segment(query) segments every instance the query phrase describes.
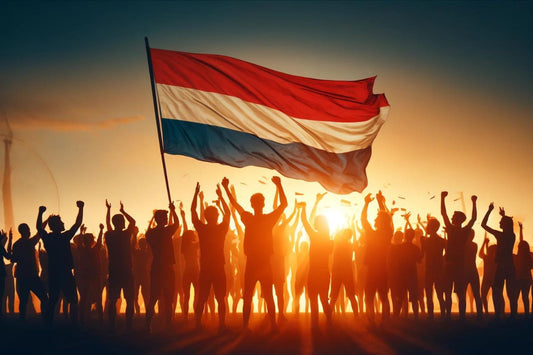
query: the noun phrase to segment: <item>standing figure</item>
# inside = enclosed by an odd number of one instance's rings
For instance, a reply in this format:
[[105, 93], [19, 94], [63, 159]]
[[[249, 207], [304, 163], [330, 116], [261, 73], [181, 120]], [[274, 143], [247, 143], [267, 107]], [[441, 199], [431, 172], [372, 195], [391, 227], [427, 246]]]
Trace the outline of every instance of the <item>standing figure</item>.
[[230, 211], [222, 196], [222, 193], [218, 185], [216, 192], [223, 209], [223, 217], [221, 223], [218, 223], [219, 212], [215, 206], [208, 206], [204, 211], [206, 223], [201, 222], [197, 212], [197, 205], [198, 195], [200, 191], [200, 186], [198, 182], [197, 184], [191, 207], [191, 214], [192, 222], [198, 234], [200, 250], [200, 271], [198, 284], [199, 286], [198, 298], [195, 307], [196, 327], [200, 329], [202, 314], [212, 286], [218, 306], [219, 320], [219, 330], [223, 330], [225, 326], [226, 304], [225, 300], [226, 294], [226, 276], [224, 266], [225, 262], [224, 251], [225, 238], [229, 228], [230, 215]]
[[39, 277], [38, 270], [36, 252], [35, 248], [39, 240], [39, 233], [30, 238], [30, 229], [28, 225], [24, 223], [19, 225], [18, 229], [21, 237], [13, 246], [12, 260], [16, 263], [15, 276], [17, 280], [17, 293], [19, 297], [19, 317], [24, 320], [26, 316], [26, 309], [30, 296], [30, 291], [34, 293], [39, 299], [41, 303], [41, 314], [44, 315], [48, 301], [48, 296], [41, 280]]
[[70, 319], [72, 323], [77, 323], [78, 311], [78, 298], [75, 279], [72, 273], [74, 265], [70, 242], [73, 237], [82, 224], [84, 203], [83, 201], [77, 201], [78, 212], [77, 217], [75, 222], [69, 230], [65, 231], [64, 223], [59, 215], [51, 215], [48, 219], [48, 225], [51, 230], [50, 234], [45, 231], [43, 223], [43, 214], [46, 210], [46, 206], [40, 206], [36, 225], [39, 235], [42, 240], [48, 255], [49, 281], [48, 289], [49, 293], [49, 304], [45, 312], [47, 323], [51, 324], [53, 320], [54, 311], [61, 292], [65, 300], [70, 307], [69, 312]]
[[434, 315], [434, 294], [433, 290], [435, 290], [439, 305], [441, 317], [445, 317], [446, 313], [446, 308], [444, 299], [443, 278], [443, 268], [444, 262], [443, 255], [446, 245], [446, 241], [440, 236], [438, 234], [440, 223], [436, 218], [430, 217], [427, 221], [427, 225], [426, 230], [427, 236], [421, 240], [422, 252], [425, 257], [425, 279], [424, 283], [428, 315], [429, 319], [433, 319]]
[[518, 298], [521, 294], [524, 310], [527, 317], [529, 314], [529, 294], [531, 290], [532, 280], [531, 270], [533, 267], [533, 260], [531, 254], [529, 243], [523, 239], [523, 226], [521, 222], [519, 222], [520, 232], [520, 241], [519, 241], [517, 254], [514, 258], [516, 271], [516, 292], [515, 297]]
[[315, 216], [314, 227], [310, 225], [307, 217], [306, 208], [306, 203], [300, 203], [301, 209], [301, 217], [302, 223], [310, 241], [309, 250], [309, 270], [307, 286], [309, 294], [311, 313], [311, 325], [315, 328], [318, 324], [318, 299], [319, 297], [328, 322], [331, 321], [331, 316], [332, 312], [328, 299], [328, 295], [330, 283], [329, 262], [329, 257], [333, 249], [333, 243], [330, 239], [329, 225], [327, 219], [324, 215]]
[[495, 205], [491, 202], [484, 217], [481, 225], [486, 231], [494, 236], [497, 240], [495, 260], [496, 262], [496, 269], [493, 287], [493, 301], [496, 319], [500, 319], [505, 309], [505, 302], [503, 296], [503, 288], [505, 283], [511, 311], [511, 318], [515, 318], [517, 311], [517, 301], [515, 295], [515, 282], [516, 278], [515, 269], [513, 261], [513, 249], [516, 237], [513, 230], [513, 221], [512, 217], [506, 216], [504, 209], [500, 207], [500, 225], [501, 231], [490, 228], [487, 224], [489, 217]]
[[163, 317], [166, 328], [170, 327], [172, 316], [172, 300], [174, 293], [174, 281], [175, 281], [174, 268], [175, 258], [172, 238], [180, 226], [179, 221], [173, 202], [169, 204], [170, 214], [170, 220], [169, 222], [167, 210], [155, 210], [153, 216], [156, 226], [152, 228], [152, 220], [149, 224], [149, 227], [146, 233], [146, 239], [152, 252], [152, 263], [150, 273], [151, 277], [150, 294], [150, 300], [146, 312], [146, 327], [149, 332], [151, 328], [151, 323], [154, 313], [155, 304], [159, 301], [159, 306], [160, 312]]
[[[108, 252], [108, 256], [109, 260], [108, 265], [109, 269], [108, 276], [108, 312], [110, 329], [114, 330], [117, 311], [116, 306], [117, 301], [120, 297], [121, 290], [123, 291], [126, 302], [126, 325], [128, 330], [131, 329], [134, 310], [134, 281], [132, 263], [132, 245], [135, 241], [136, 236], [135, 225], [136, 221], [129, 214], [125, 212], [122, 202], [120, 204], [120, 214], [116, 214], [110, 219], [110, 213], [111, 205], [106, 199], [106, 220], [107, 230], [104, 236]], [[128, 220], [128, 227], [125, 226], [125, 220]], [[111, 220], [113, 225], [111, 227]]]
[[335, 305], [337, 300], [338, 294], [341, 286], [344, 285], [345, 292], [347, 297], [350, 301], [354, 317], [358, 315], [358, 304], [355, 298], [355, 280], [352, 259], [354, 252], [354, 246], [351, 241], [352, 237], [352, 229], [345, 228], [337, 233], [334, 241], [333, 254], [333, 261], [332, 265], [330, 301], [331, 305]]
[[388, 295], [387, 272], [387, 266], [388, 264], [387, 255], [394, 229], [391, 213], [386, 209], [384, 196], [379, 192], [376, 196], [380, 208], [374, 223], [376, 229], [372, 228], [368, 221], [367, 214], [369, 203], [375, 199], [369, 193], [365, 198], [365, 203], [361, 215], [361, 221], [365, 234], [367, 247], [366, 249], [365, 262], [368, 268], [367, 271], [365, 289], [365, 301], [367, 316], [372, 325], [374, 322], [374, 302], [376, 291], [379, 295], [379, 299], [382, 305], [382, 322], [388, 321], [390, 314], [390, 307]]
[[81, 238], [81, 245], [78, 251], [78, 258], [79, 265], [76, 276], [80, 297], [80, 320], [83, 324], [89, 316], [92, 304], [96, 304], [96, 308], [100, 324], [103, 322], [103, 314], [101, 284], [100, 256], [102, 244], [102, 240], [104, 225], [100, 224], [100, 228], [98, 238], [95, 244], [93, 233], [84, 233]]
[[275, 311], [275, 305], [272, 292], [273, 280], [271, 264], [271, 259], [273, 252], [273, 243], [272, 230], [287, 206], [287, 200], [279, 177], [276, 176], [271, 179], [276, 186], [280, 199], [280, 205], [272, 212], [264, 215], [263, 210], [265, 205], [264, 197], [261, 193], [257, 193], [251, 196], [250, 200], [254, 213], [247, 212], [235, 199], [229, 189], [229, 180], [224, 177], [222, 184], [231, 203], [240, 215], [242, 221], [245, 226], [244, 251], [247, 257], [246, 262], [243, 298], [243, 327], [248, 328], [251, 310], [253, 293], [258, 280], [260, 282], [262, 295], [266, 302], [272, 330], [277, 330]]
[[472, 196], [472, 217], [465, 227], [461, 226], [466, 220], [466, 216], [463, 212], [455, 211], [452, 217], [451, 222], [446, 211], [445, 199], [448, 194], [447, 190], [441, 193], [441, 211], [448, 238], [446, 247], [444, 271], [444, 284], [443, 284], [445, 296], [446, 315], [447, 319], [451, 317], [452, 300], [452, 291], [455, 290], [459, 303], [459, 314], [461, 319], [464, 319], [466, 310], [466, 290], [464, 272], [464, 266], [465, 246], [467, 242], [472, 228], [477, 217], [477, 208], [476, 206], [477, 196]]

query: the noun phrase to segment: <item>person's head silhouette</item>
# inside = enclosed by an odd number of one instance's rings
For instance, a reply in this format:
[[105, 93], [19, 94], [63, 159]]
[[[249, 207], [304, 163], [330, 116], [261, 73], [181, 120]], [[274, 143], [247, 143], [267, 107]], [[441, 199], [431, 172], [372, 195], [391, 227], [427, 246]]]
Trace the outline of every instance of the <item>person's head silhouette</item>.
[[112, 222], [115, 229], [116, 230], [123, 230], [125, 227], [125, 219], [123, 215], [121, 214], [115, 214], [112, 218]]
[[30, 236], [30, 230], [29, 226], [25, 223], [23, 223], [18, 226], [18, 230], [20, 234], [22, 239], [28, 239]]
[[216, 224], [218, 220], [219, 213], [217, 208], [214, 206], [209, 206], [205, 209], [204, 214], [207, 224]]
[[251, 206], [253, 209], [255, 214], [262, 214], [263, 209], [265, 205], [265, 199], [262, 193], [256, 193], [251, 196], [250, 200]]
[[455, 211], [452, 217], [451, 222], [454, 226], [459, 227], [461, 227], [462, 223], [466, 220], [466, 216], [463, 212], [459, 211]]
[[159, 226], [165, 226], [168, 222], [168, 212], [165, 210], [156, 210], [154, 213], [154, 219], [158, 227]]
[[51, 215], [48, 220], [48, 224], [52, 232], [61, 232], [65, 230], [64, 224], [59, 215]]

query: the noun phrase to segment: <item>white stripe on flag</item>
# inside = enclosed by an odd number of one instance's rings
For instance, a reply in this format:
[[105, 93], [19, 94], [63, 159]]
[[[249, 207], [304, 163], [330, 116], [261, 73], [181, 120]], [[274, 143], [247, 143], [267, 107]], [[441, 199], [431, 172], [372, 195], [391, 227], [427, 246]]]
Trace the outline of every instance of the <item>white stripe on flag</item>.
[[216, 93], [163, 84], [156, 84], [163, 118], [174, 119], [216, 126], [252, 134], [264, 139], [283, 144], [294, 143], [302, 143], [311, 147], [334, 153], [343, 153], [366, 148], [371, 145], [388, 114], [390, 106], [381, 107], [378, 115], [364, 122], [340, 122], [305, 120], [291, 117], [280, 111], [262, 105], [251, 103], [235, 97]]

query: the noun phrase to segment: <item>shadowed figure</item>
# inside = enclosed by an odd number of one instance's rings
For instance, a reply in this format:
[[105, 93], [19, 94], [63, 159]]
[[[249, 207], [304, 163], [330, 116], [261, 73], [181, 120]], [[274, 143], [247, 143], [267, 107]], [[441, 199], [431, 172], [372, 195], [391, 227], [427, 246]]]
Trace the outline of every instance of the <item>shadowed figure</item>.
[[[7, 252], [5, 248], [5, 244], [8, 240], [8, 237], [5, 231], [1, 230], [0, 233], [0, 299], [4, 302], [5, 283], [6, 275], [6, 268], [4, 262], [4, 258], [11, 260], [11, 255]], [[0, 307], [0, 321], [2, 321], [4, 312], [2, 307]], [[10, 235], [9, 239], [12, 240], [12, 233], [10, 230]]]
[[31, 291], [38, 297], [41, 303], [41, 314], [44, 314], [48, 301], [48, 297], [43, 284], [39, 277], [36, 254], [36, 246], [40, 238], [38, 233], [34, 236], [30, 238], [30, 229], [28, 225], [24, 223], [18, 227], [21, 238], [13, 245], [12, 260], [16, 263], [15, 276], [17, 280], [17, 293], [19, 297], [19, 316], [22, 320], [26, 318], [26, 310]]
[[444, 271], [444, 282], [443, 286], [445, 294], [446, 315], [447, 319], [451, 317], [452, 300], [452, 291], [455, 290], [459, 303], [459, 314], [461, 319], [464, 319], [466, 310], [466, 289], [464, 273], [464, 266], [465, 246], [469, 238], [470, 232], [474, 224], [477, 217], [477, 208], [476, 206], [477, 196], [473, 195], [471, 198], [473, 206], [472, 209], [472, 216], [469, 222], [463, 228], [462, 224], [467, 220], [465, 214], [459, 211], [455, 211], [450, 222], [446, 209], [445, 199], [448, 194], [447, 190], [441, 193], [441, 211], [448, 238], [446, 247]]
[[200, 186], [198, 182], [191, 206], [191, 214], [192, 222], [198, 234], [200, 250], [200, 271], [198, 284], [199, 292], [195, 308], [196, 327], [200, 329], [202, 314], [212, 286], [218, 306], [219, 320], [219, 330], [223, 330], [225, 327], [226, 305], [225, 301], [226, 293], [226, 276], [224, 266], [225, 262], [224, 251], [225, 238], [228, 231], [230, 218], [230, 211], [222, 196], [222, 193], [219, 186], [217, 186], [216, 192], [223, 209], [223, 217], [221, 223], [217, 223], [219, 215], [217, 207], [213, 206], [208, 206], [204, 211], [206, 223], [201, 222], [197, 213], [197, 205], [198, 195], [200, 191]]
[[[151, 249], [153, 258], [150, 273], [151, 277], [150, 296], [150, 301], [147, 307], [146, 314], [146, 327], [149, 332], [151, 328], [151, 323], [154, 313], [155, 304], [159, 301], [159, 305], [160, 313], [163, 317], [166, 327], [169, 329], [172, 317], [172, 300], [174, 293], [174, 284], [175, 278], [173, 266], [175, 262], [175, 258], [172, 238], [179, 227], [179, 223], [174, 204], [170, 202], [169, 207], [171, 213], [169, 222], [167, 210], [155, 210], [146, 233], [146, 239]], [[157, 224], [154, 228], [152, 225], [153, 221]]]
[[[183, 283], [182, 287], [184, 292], [182, 306], [182, 312], [185, 320], [189, 319], [188, 318], [189, 305], [191, 286], [194, 288], [194, 298], [193, 307], [197, 304], [199, 291], [198, 282], [200, 270], [199, 259], [199, 244], [198, 237], [195, 231], [187, 229], [186, 224], [184, 230], [182, 237], [181, 249], [184, 259], [184, 265], [182, 281]], [[185, 225], [185, 218], [183, 218], [184, 223]]]
[[505, 283], [511, 311], [511, 318], [515, 318], [517, 311], [517, 302], [515, 294], [515, 282], [516, 278], [513, 260], [513, 249], [516, 237], [513, 230], [513, 221], [512, 217], [506, 216], [504, 209], [500, 207], [500, 224], [501, 231], [493, 229], [487, 225], [489, 217], [495, 205], [491, 202], [481, 224], [482, 228], [495, 237], [497, 241], [495, 258], [496, 266], [493, 288], [493, 301], [496, 319], [500, 319], [505, 308], [505, 302], [503, 296], [503, 288]]
[[354, 253], [355, 248], [351, 241], [353, 232], [350, 228], [345, 228], [337, 233], [334, 240], [331, 282], [330, 303], [332, 306], [336, 304], [338, 297], [341, 285], [343, 285], [345, 290], [346, 296], [350, 302], [354, 316], [358, 316], [358, 304], [355, 295], [355, 282], [352, 258]]
[[140, 315], [140, 306], [138, 300], [139, 292], [141, 295], [145, 309], [149, 302], [150, 296], [149, 297], [150, 287], [150, 275], [149, 268], [151, 256], [146, 239], [142, 234], [137, 242], [137, 246], [133, 249], [133, 262], [134, 284], [135, 313]]
[[443, 253], [446, 246], [446, 241], [437, 234], [441, 223], [435, 218], [431, 217], [427, 221], [426, 231], [427, 237], [423, 238], [421, 242], [423, 255], [425, 255], [425, 279], [424, 283], [428, 313], [428, 318], [433, 319], [434, 313], [433, 291], [434, 289], [438, 299], [441, 316], [444, 317], [446, 313], [446, 308], [444, 299], [443, 280], [443, 266], [444, 264]]
[[100, 325], [103, 321], [103, 314], [101, 284], [100, 256], [102, 244], [102, 240], [104, 225], [100, 224], [98, 237], [95, 244], [94, 235], [89, 233], [82, 234], [81, 239], [81, 246], [78, 250], [79, 267], [76, 272], [76, 279], [80, 296], [80, 320], [82, 324], [85, 323], [90, 314], [92, 304], [96, 304], [96, 308]]
[[473, 297], [475, 300], [476, 306], [476, 310], [477, 318], [481, 320], [483, 313], [483, 309], [481, 297], [480, 292], [480, 285], [479, 274], [477, 268], [476, 262], [477, 250], [477, 244], [473, 241], [475, 234], [474, 230], [471, 230], [467, 241], [465, 245], [465, 288], [470, 285], [472, 292]]
[[481, 284], [481, 297], [485, 314], [488, 314], [488, 293], [492, 288], [493, 286], [496, 269], [495, 254], [496, 256], [496, 245], [489, 245], [489, 240], [487, 237], [487, 233], [485, 232], [484, 242], [481, 247], [479, 252], [479, 256], [483, 261], [483, 276]]
[[382, 305], [382, 322], [386, 322], [390, 316], [390, 308], [388, 294], [387, 269], [387, 255], [394, 229], [391, 213], [387, 209], [385, 205], [385, 199], [380, 191], [376, 196], [377, 201], [380, 207], [374, 224], [376, 229], [372, 228], [368, 221], [367, 214], [369, 203], [375, 199], [369, 193], [365, 198], [365, 203], [361, 215], [361, 222], [365, 232], [367, 247], [366, 249], [365, 262], [368, 268], [367, 272], [365, 288], [365, 301], [367, 316], [372, 325], [375, 321], [374, 316], [374, 302], [376, 291], [379, 295], [379, 299]]
[[333, 243], [330, 239], [330, 232], [327, 218], [323, 215], [316, 216], [314, 220], [314, 226], [311, 226], [307, 217], [305, 201], [298, 204], [301, 209], [301, 220], [310, 241], [309, 248], [309, 270], [307, 283], [311, 313], [311, 325], [315, 328], [318, 324], [318, 301], [319, 297], [328, 322], [331, 321], [332, 310], [328, 301], [328, 294], [330, 282], [330, 276], [328, 263], [329, 257], [333, 250]]
[[275, 305], [272, 292], [273, 280], [271, 264], [271, 259], [273, 252], [273, 243], [272, 230], [287, 206], [287, 200], [279, 177], [276, 176], [271, 179], [276, 186], [280, 199], [280, 205], [272, 212], [268, 214], [263, 213], [265, 203], [263, 194], [257, 193], [251, 196], [250, 200], [254, 213], [247, 212], [235, 199], [229, 189], [229, 180], [224, 177], [222, 184], [231, 203], [238, 212], [245, 227], [244, 252], [247, 256], [244, 281], [243, 300], [243, 326], [247, 329], [249, 322], [253, 294], [256, 283], [260, 281], [262, 295], [266, 302], [272, 330], [277, 329], [275, 313]]
[[[405, 230], [404, 237], [404, 241], [400, 246], [400, 259], [401, 281], [401, 296], [402, 298], [401, 305], [408, 301], [411, 303], [413, 312], [415, 318], [418, 318], [419, 305], [418, 296], [417, 263], [420, 263], [422, 259], [422, 254], [420, 250], [413, 242], [415, 235], [414, 229], [412, 229], [407, 216], [407, 221], [408, 225]], [[406, 308], [405, 314], [407, 317], [408, 311]]]
[[305, 288], [305, 307], [304, 311], [308, 312], [308, 303], [309, 299], [307, 283], [309, 272], [309, 243], [305, 241], [300, 242], [303, 235], [302, 231], [299, 231], [295, 242], [295, 258], [296, 258], [294, 271], [295, 273], [293, 278], [294, 282], [293, 311], [297, 314], [299, 314], [300, 308], [300, 302], [301, 296]]
[[[276, 223], [273, 229], [273, 248], [272, 265], [274, 289], [277, 297], [278, 313], [278, 321], [285, 321], [286, 295], [288, 301], [288, 294], [286, 282], [288, 265], [286, 265], [286, 261], [291, 244], [291, 236], [294, 232], [298, 224], [297, 220], [290, 224], [291, 221], [296, 214], [297, 208], [296, 203], [290, 217], [286, 218], [285, 214], [282, 214], [278, 223]], [[277, 199], [278, 195], [275, 196], [274, 210], [277, 206]]]
[[531, 290], [532, 280], [531, 270], [533, 267], [533, 259], [531, 255], [530, 247], [528, 242], [524, 240], [523, 233], [523, 225], [519, 221], [520, 235], [517, 254], [514, 258], [514, 262], [516, 270], [516, 286], [515, 290], [516, 292], [515, 297], [518, 299], [521, 294], [524, 309], [524, 313], [528, 316], [530, 311], [529, 304], [529, 294]]
[[[121, 290], [126, 301], [126, 325], [128, 329], [131, 329], [134, 310], [134, 281], [132, 263], [132, 251], [136, 236], [135, 226], [136, 222], [124, 209], [122, 202], [120, 204], [120, 214], [113, 215], [112, 220], [110, 217], [111, 204], [106, 200], [106, 222], [107, 230], [104, 237], [108, 252], [109, 263], [108, 296], [108, 312], [110, 329], [114, 329], [116, 317], [116, 302], [120, 297]], [[125, 226], [125, 220], [128, 220], [128, 227]]]
[[62, 293], [65, 301], [69, 304], [70, 308], [69, 313], [70, 319], [73, 323], [77, 323], [78, 309], [78, 298], [75, 279], [72, 273], [73, 266], [73, 260], [70, 243], [76, 232], [82, 224], [84, 203], [83, 201], [77, 201], [78, 213], [76, 220], [72, 227], [67, 232], [59, 215], [51, 215], [48, 219], [48, 225], [51, 230], [50, 234], [45, 231], [43, 223], [43, 214], [47, 208], [43, 206], [39, 207], [39, 211], [36, 225], [39, 235], [42, 240], [48, 255], [49, 281], [48, 289], [49, 293], [49, 303], [45, 313], [47, 323], [51, 324], [53, 320], [54, 310], [59, 299], [60, 293]]

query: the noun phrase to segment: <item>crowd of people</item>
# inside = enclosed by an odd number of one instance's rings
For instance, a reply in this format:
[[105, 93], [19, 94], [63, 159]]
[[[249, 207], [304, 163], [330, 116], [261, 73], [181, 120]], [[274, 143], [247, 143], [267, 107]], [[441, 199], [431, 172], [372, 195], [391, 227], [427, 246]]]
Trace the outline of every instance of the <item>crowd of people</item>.
[[[211, 205], [205, 202], [201, 185], [197, 184], [190, 208], [190, 230], [183, 204], [179, 206], [179, 217], [173, 202], [167, 210], [155, 210], [145, 232], [140, 232], [135, 220], [120, 203], [119, 213], [112, 215], [110, 202], [105, 201], [106, 217], [96, 236], [88, 232], [83, 223], [84, 202], [77, 201], [78, 213], [75, 223], [67, 231], [59, 215], [51, 215], [44, 219], [45, 206], [39, 208], [33, 237], [28, 223], [18, 225], [19, 239], [13, 244], [13, 231], [0, 232], [0, 294], [2, 298], [2, 312], [14, 313], [14, 275], [19, 303], [18, 315], [23, 321], [29, 312], [36, 313], [30, 292], [40, 301], [40, 312], [46, 324], [51, 325], [61, 310], [73, 323], [104, 322], [105, 317], [110, 328], [115, 330], [117, 314], [125, 301], [125, 328], [132, 329], [134, 313], [140, 314], [144, 304], [146, 329], [150, 331], [156, 310], [166, 328], [176, 316], [189, 320], [189, 305], [192, 300], [195, 326], [201, 330], [204, 315], [217, 309], [219, 330], [226, 330], [226, 315], [231, 309], [234, 313], [242, 310], [243, 328], [248, 329], [251, 313], [266, 310], [266, 317], [273, 332], [285, 319], [292, 299], [292, 312], [299, 313], [301, 301], [310, 310], [312, 327], [318, 326], [320, 307], [328, 323], [337, 311], [344, 313], [349, 303], [355, 318], [364, 313], [371, 324], [386, 322], [392, 317], [435, 318], [434, 299], [438, 301], [440, 318], [452, 318], [452, 298], [457, 297], [459, 319], [466, 318], [467, 294], [475, 303], [475, 314], [480, 319], [489, 314], [488, 293], [492, 289], [494, 318], [503, 318], [508, 303], [511, 318], [516, 318], [520, 294], [525, 315], [529, 315], [533, 260], [521, 223], [517, 251], [514, 255], [515, 236], [513, 219], [501, 207], [499, 229], [488, 226], [488, 219], [495, 206], [490, 204], [480, 224], [487, 234], [478, 252], [473, 227], [477, 219], [477, 196], [472, 196], [472, 211], [470, 219], [461, 211], [455, 211], [450, 220], [446, 207], [447, 192], [441, 192], [442, 235], [439, 218], [428, 215], [425, 221], [418, 217], [413, 227], [410, 213], [404, 213], [402, 226], [394, 226], [393, 216], [399, 209], [388, 207], [383, 193], [366, 195], [361, 215], [349, 222], [348, 226], [332, 233], [326, 216], [317, 212], [324, 194], [318, 194], [308, 216], [306, 202], [295, 201], [293, 210], [287, 214], [288, 201], [279, 176], [271, 180], [276, 188], [272, 212], [265, 213], [265, 196], [258, 192], [250, 197], [251, 212], [238, 203], [235, 189], [225, 177], [216, 188], [217, 199]], [[368, 219], [368, 211], [373, 201], [377, 202], [377, 216], [372, 224]], [[483, 262], [483, 275], [479, 275], [476, 260], [479, 255]]]

